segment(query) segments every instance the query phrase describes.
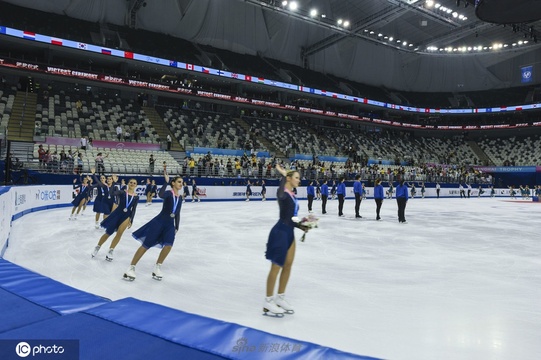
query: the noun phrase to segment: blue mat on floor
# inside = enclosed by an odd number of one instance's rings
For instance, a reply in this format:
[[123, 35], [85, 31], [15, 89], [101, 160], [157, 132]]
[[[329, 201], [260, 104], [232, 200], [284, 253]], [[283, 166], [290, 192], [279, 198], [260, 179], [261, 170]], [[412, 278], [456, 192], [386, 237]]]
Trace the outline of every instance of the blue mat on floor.
[[[0, 334], [0, 339], [14, 339], [27, 342], [32, 345], [32, 339], [40, 340], [44, 339], [61, 340], [77, 339], [79, 343], [79, 359], [84, 360], [108, 359], [125, 360], [173, 359], [213, 360], [225, 358], [223, 357], [174, 343], [162, 338], [136, 330], [84, 313], [77, 313], [58, 317], [29, 325], [25, 327], [5, 332]], [[11, 359], [15, 354], [14, 350], [8, 347], [0, 346], [0, 359]]]
[[108, 300], [73, 288], [20, 267], [0, 258], [0, 360], [18, 359], [16, 352], [22, 340], [24, 345], [33, 349], [42, 346], [41, 341], [65, 341], [73, 351], [67, 358], [90, 359], [120, 359], [203, 359], [282, 359], [296, 360], [343, 359], [368, 360], [374, 358], [357, 355], [318, 345], [264, 332], [244, 326], [184, 312], [156, 304], [128, 298], [112, 302]]
[[33, 303], [40, 305], [61, 315], [73, 313], [104, 304], [111, 301], [76, 289], [23, 268], [8, 261], [0, 258], [0, 288], [24, 298]]
[[0, 333], [33, 323], [59, 316], [59, 314], [41, 306], [33, 303], [19, 296], [0, 288]]

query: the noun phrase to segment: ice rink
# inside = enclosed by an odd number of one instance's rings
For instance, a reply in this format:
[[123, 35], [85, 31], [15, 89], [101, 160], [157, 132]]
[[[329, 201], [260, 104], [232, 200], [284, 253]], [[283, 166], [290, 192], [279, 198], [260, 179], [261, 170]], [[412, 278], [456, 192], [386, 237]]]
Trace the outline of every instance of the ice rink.
[[[94, 228], [94, 216], [90, 207], [78, 221], [68, 221], [70, 209], [65, 208], [29, 214], [14, 222], [6, 259], [76, 288], [114, 300], [132, 297], [298, 339], [308, 341], [358, 354], [397, 360], [535, 359], [541, 356], [541, 245], [539, 233], [541, 203], [484, 198], [458, 199], [416, 199], [409, 200], [406, 211], [407, 224], [398, 224], [396, 200], [384, 200], [381, 221], [375, 221], [375, 205], [373, 200], [364, 200], [361, 207], [362, 219], [354, 220], [354, 200], [346, 199], [344, 219], [337, 216], [337, 200], [329, 201], [327, 215], [321, 215], [320, 227], [308, 233], [305, 243], [297, 241], [297, 250], [287, 294], [297, 312], [280, 319], [263, 316], [261, 311], [269, 263], [264, 257], [267, 235], [279, 216], [276, 201], [184, 203], [181, 214], [181, 225], [172, 251], [163, 266], [164, 278], [161, 282], [151, 279], [151, 272], [160, 250], [151, 248], [138, 264], [136, 281], [128, 282], [121, 279], [139, 245], [130, 234], [159, 212], [162, 204], [156, 203], [149, 207], [140, 203], [133, 227], [126, 232], [116, 250], [113, 263], [104, 260], [110, 241], [104, 245], [97, 258], [89, 256], [103, 231]], [[307, 214], [307, 201], [301, 201], [301, 216]], [[321, 214], [321, 202], [315, 201], [315, 215]]]

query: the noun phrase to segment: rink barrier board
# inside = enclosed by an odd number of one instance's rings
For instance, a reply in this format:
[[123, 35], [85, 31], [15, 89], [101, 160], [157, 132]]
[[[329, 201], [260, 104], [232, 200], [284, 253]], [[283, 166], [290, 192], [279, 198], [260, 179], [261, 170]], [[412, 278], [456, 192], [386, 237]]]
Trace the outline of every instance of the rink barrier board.
[[[19, 297], [21, 301], [20, 307], [34, 308], [37, 316], [21, 320], [16, 329], [0, 333], [0, 339], [7, 339], [13, 336], [33, 338], [40, 328], [43, 334], [54, 334], [46, 329], [68, 326], [66, 317], [84, 314], [102, 318], [106, 322], [114, 323], [156, 337], [193, 349], [231, 359], [251, 359], [255, 357], [262, 359], [319, 359], [324, 358], [347, 359], [364, 359], [368, 360], [376, 358], [353, 354], [311, 343], [288, 338], [239, 325], [205, 317], [130, 298], [112, 302], [106, 299], [73, 288], [23, 268], [2, 258], [7, 247], [11, 222], [33, 212], [71, 206], [73, 187], [69, 186], [30, 186], [12, 188], [0, 194], [3, 223], [9, 221], [7, 236], [0, 240], [5, 242], [0, 257], [0, 288], [4, 291], [13, 294], [10, 301]], [[37, 195], [52, 192], [60, 196], [52, 198]], [[74, 338], [68, 327], [64, 334], [70, 339]], [[115, 338], [117, 330], [110, 332], [107, 337]], [[121, 355], [115, 355], [115, 359], [122, 359]], [[54, 316], [46, 310], [59, 314]], [[0, 311], [11, 311], [9, 307]], [[94, 358], [81, 354], [83, 358]], [[89, 338], [93, 347], [95, 342]], [[153, 314], [153, 318], [144, 315]], [[222, 199], [227, 201], [238, 199]], [[177, 319], [172, 322], [169, 318]]]
[[[77, 190], [74, 190], [73, 185], [33, 185], [20, 187], [0, 187], [0, 258], [4, 254], [7, 248], [12, 221], [16, 220], [29, 213], [38, 211], [47, 210], [63, 207], [70, 207]], [[246, 201], [246, 186], [202, 186], [198, 188], [201, 201]], [[459, 189], [446, 187], [441, 189], [440, 198], [459, 198]], [[250, 200], [255, 201], [262, 201], [261, 187], [253, 185]], [[271, 201], [276, 199], [277, 186], [267, 186], [267, 200]], [[424, 198], [436, 198], [436, 189], [427, 187]], [[509, 197], [509, 189], [497, 188], [496, 197]], [[136, 190], [140, 197], [140, 202], [145, 202], [144, 185], [138, 185]], [[306, 187], [299, 187], [297, 197], [301, 200], [306, 199]], [[373, 187], [366, 187], [367, 199], [373, 199]], [[346, 200], [353, 198], [353, 187], [347, 187]], [[481, 197], [490, 197], [490, 190], [484, 187], [485, 191]], [[478, 189], [472, 189], [471, 197], [477, 197]], [[418, 187], [416, 198], [422, 197]], [[185, 202], [191, 202], [192, 196], [190, 195]], [[154, 199], [153, 202], [160, 202], [162, 199]], [[383, 189], [387, 191], [388, 187]]]

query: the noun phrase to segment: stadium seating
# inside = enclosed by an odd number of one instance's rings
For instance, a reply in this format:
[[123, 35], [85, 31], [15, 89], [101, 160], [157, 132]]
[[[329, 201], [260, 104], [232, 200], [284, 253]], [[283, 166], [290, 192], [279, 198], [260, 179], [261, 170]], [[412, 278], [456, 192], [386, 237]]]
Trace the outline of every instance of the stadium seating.
[[11, 91], [5, 89], [0, 91], [0, 129], [7, 129], [8, 124], [11, 114], [13, 104], [15, 97]]

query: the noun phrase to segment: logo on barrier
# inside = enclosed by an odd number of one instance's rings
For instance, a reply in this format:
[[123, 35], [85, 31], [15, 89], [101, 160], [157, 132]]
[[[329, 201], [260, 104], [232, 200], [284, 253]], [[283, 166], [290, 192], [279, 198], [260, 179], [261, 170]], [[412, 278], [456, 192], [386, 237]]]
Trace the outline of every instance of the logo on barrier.
[[42, 191], [38, 189], [36, 192], [36, 200], [47, 201], [61, 200], [60, 199], [61, 190], [48, 190]]
[[18, 194], [16, 191], [15, 193], [15, 205], [16, 207], [22, 205], [26, 203], [26, 194]]

